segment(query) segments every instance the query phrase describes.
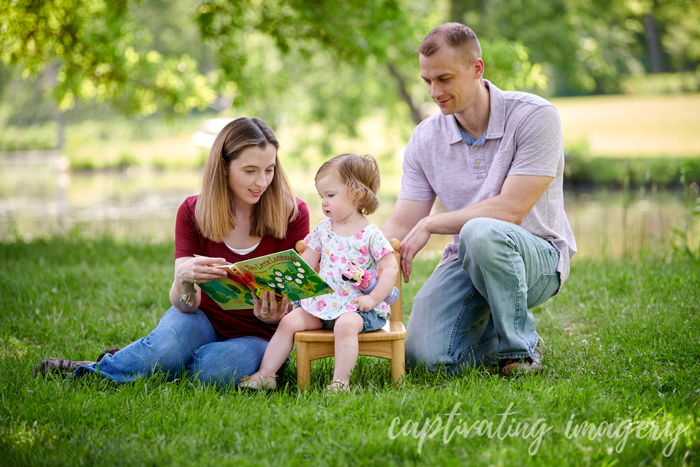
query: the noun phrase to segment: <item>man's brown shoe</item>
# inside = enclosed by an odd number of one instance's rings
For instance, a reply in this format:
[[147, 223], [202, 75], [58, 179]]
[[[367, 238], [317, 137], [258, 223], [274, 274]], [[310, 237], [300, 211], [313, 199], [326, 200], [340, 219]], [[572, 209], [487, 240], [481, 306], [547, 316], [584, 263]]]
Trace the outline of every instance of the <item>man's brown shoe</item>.
[[542, 370], [542, 351], [539, 343], [538, 343], [530, 356], [523, 359], [507, 359], [503, 361], [500, 371], [502, 375], [531, 374], [539, 374]]
[[35, 378], [39, 374], [45, 377], [48, 374], [58, 374], [64, 376], [72, 372], [80, 366], [86, 366], [95, 363], [90, 361], [75, 361], [56, 358], [49, 358], [39, 363], [34, 369], [33, 374]]

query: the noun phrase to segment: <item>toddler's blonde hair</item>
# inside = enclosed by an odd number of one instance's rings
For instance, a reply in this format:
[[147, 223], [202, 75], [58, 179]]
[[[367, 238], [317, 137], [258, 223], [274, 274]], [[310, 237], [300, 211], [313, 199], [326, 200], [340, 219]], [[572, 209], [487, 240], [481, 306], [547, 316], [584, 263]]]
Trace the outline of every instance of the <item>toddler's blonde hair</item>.
[[353, 153], [347, 153], [336, 156], [325, 162], [319, 169], [315, 177], [316, 182], [322, 176], [332, 169], [336, 169], [340, 179], [347, 187], [349, 198], [357, 204], [359, 212], [366, 216], [375, 212], [379, 205], [377, 195], [380, 185], [380, 175], [376, 159], [370, 155], [360, 155]]

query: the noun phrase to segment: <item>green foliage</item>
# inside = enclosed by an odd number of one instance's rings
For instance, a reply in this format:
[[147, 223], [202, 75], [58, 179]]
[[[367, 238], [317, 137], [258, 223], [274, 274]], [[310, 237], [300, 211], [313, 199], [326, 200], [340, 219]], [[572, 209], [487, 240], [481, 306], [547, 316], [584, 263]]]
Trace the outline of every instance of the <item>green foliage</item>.
[[520, 42], [509, 42], [502, 40], [490, 41], [481, 39], [480, 44], [485, 51], [484, 55], [485, 67], [485, 77], [504, 90], [545, 90], [547, 86], [547, 78], [542, 71], [542, 65], [538, 63], [531, 64], [528, 51]]
[[56, 148], [56, 129], [52, 121], [51, 123], [40, 124], [23, 127], [9, 126], [4, 127], [0, 133], [0, 151], [46, 150]]
[[[63, 115], [57, 114], [51, 105], [22, 105], [30, 99], [43, 99], [44, 91], [19, 93], [6, 103], [13, 119], [24, 121], [35, 117], [71, 119], [73, 115], [114, 118], [98, 104], [108, 102], [125, 114], [184, 114], [210, 104], [220, 110], [232, 101], [232, 115], [257, 115], [276, 128], [291, 122], [307, 129], [290, 153], [303, 161], [327, 157], [340, 137], [355, 137], [362, 118], [380, 116], [405, 140], [420, 117], [420, 107], [430, 99], [419, 76], [415, 49], [426, 33], [444, 20], [448, 1], [369, 0], [347, 3], [309, 2], [297, 0], [281, 0], [268, 2], [216, 0], [199, 3], [194, 7], [187, 1], [135, 1], [71, 0], [67, 2], [15, 2], [4, 0], [8, 14], [3, 16], [0, 39], [2, 61], [51, 90]], [[542, 89], [547, 84], [540, 65], [530, 62], [527, 49], [520, 44], [502, 39], [484, 42], [489, 77], [506, 89]], [[79, 99], [97, 103], [75, 107]]]
[[[296, 0], [282, 0], [273, 2], [212, 0], [201, 3], [197, 18], [203, 38], [213, 45], [222, 68], [220, 78], [238, 106], [255, 106], [258, 113], [277, 115], [284, 112], [289, 120], [322, 122], [324, 132], [355, 135], [357, 122], [363, 117], [381, 112], [386, 120], [401, 127], [420, 120], [417, 109], [430, 99], [420, 78], [415, 49], [426, 34], [445, 19], [440, 13], [440, 4], [394, 0], [365, 0], [347, 3], [311, 2]], [[502, 79], [506, 88], [532, 89], [546, 84], [539, 65], [530, 63], [526, 47], [501, 40], [485, 43], [484, 52], [488, 65], [487, 74]], [[323, 153], [331, 144], [322, 138], [320, 144]]]
[[[665, 70], [683, 71], [695, 69], [700, 63], [700, 3], [691, 0], [641, 1], [518, 0], [514, 1], [453, 0], [455, 19], [471, 26], [480, 37], [492, 40], [502, 38], [519, 41], [530, 50], [530, 60], [543, 64], [553, 86], [554, 95], [582, 93], [615, 93], [621, 90], [621, 79], [654, 71], [651, 42], [659, 49], [658, 66]], [[650, 19], [653, 24], [657, 39], [650, 35]]]
[[52, 83], [53, 94], [61, 109], [69, 109], [75, 105], [75, 98], [112, 102], [124, 112], [150, 115], [159, 110], [168, 113], [184, 114], [194, 108], [203, 108], [215, 97], [204, 76], [199, 73], [197, 64], [189, 55], [166, 56], [148, 47], [148, 36], [136, 26], [128, 0], [105, 2], [101, 0], [70, 0], [58, 2], [2, 0], [2, 18], [0, 40], [0, 58], [4, 63], [22, 66], [24, 79], [45, 72]]
[[[388, 364], [380, 359], [361, 357], [352, 379], [357, 390], [349, 395], [328, 396], [322, 389], [332, 378], [332, 358], [314, 362], [312, 390], [299, 393], [294, 383], [295, 359], [280, 377], [281, 389], [270, 393], [219, 391], [184, 378], [169, 382], [159, 375], [121, 386], [99, 378], [72, 380], [31, 378], [32, 367], [49, 355], [90, 360], [107, 347], [126, 344], [149, 333], [168, 305], [167, 290], [172, 279], [172, 244], [130, 244], [102, 238], [87, 241], [74, 237], [47, 241], [0, 243], [0, 289], [4, 302], [0, 320], [0, 452], [4, 465], [227, 465], [231, 464], [320, 465], [523, 465], [696, 465], [700, 448], [697, 388], [700, 348], [700, 276], [695, 262], [679, 257], [668, 260], [648, 258], [640, 262], [574, 262], [571, 277], [559, 295], [535, 309], [538, 331], [544, 340], [545, 372], [537, 377], [504, 379], [491, 370], [468, 370], [456, 377], [416, 370], [409, 372], [402, 388], [391, 386]], [[494, 437], [436, 432], [429, 424], [419, 454], [420, 429], [440, 417], [443, 427], [455, 406], [458, 410], [451, 426], [490, 420], [496, 429], [511, 402], [511, 420], [504, 420], [504, 429], [541, 418], [552, 429], [545, 434], [535, 456], [527, 453], [535, 439], [517, 435]], [[620, 448], [622, 437], [567, 435], [567, 423], [619, 424], [627, 419], [685, 428], [668, 451], [674, 435], [636, 437], [633, 432]], [[435, 261], [418, 261], [404, 302], [410, 310], [410, 297], [435, 266]], [[395, 435], [409, 421], [416, 422], [415, 434], [388, 436], [393, 422]]]
[[688, 180], [685, 168], [681, 168], [681, 182], [683, 185], [683, 191], [681, 198], [686, 208], [686, 215], [684, 221], [681, 226], [674, 228], [673, 231], [675, 241], [673, 245], [677, 250], [695, 260], [700, 260], [700, 182]]
[[605, 186], [619, 188], [625, 187], [636, 188], [644, 186], [662, 188], [679, 188], [688, 183], [700, 183], [700, 159], [696, 158], [683, 159], [655, 158], [633, 158], [627, 159], [572, 157], [567, 159], [565, 169], [565, 183], [575, 186]]
[[[311, 2], [303, 0], [203, 0], [195, 4], [186, 0], [117, 0], [66, 0], [57, 2], [0, 0], [3, 13], [0, 23], [0, 104], [10, 126], [23, 126], [52, 119], [68, 121], [90, 118], [112, 119], [116, 113], [104, 110], [107, 102], [124, 114], [174, 116], [210, 106], [219, 112], [234, 103], [227, 116], [257, 115], [275, 127], [294, 126], [300, 144], [289, 150], [302, 163], [327, 157], [341, 139], [358, 135], [358, 123], [369, 116], [379, 118], [404, 141], [421, 116], [421, 106], [431, 101], [419, 76], [415, 48], [430, 29], [448, 20], [461, 21], [475, 29], [481, 40], [486, 64], [485, 76], [504, 89], [530, 90], [541, 94], [560, 95], [658, 89], [674, 91], [697, 89], [694, 71], [700, 63], [700, 4], [694, 0], [655, 1], [493, 0], [362, 0], [354, 2]], [[658, 45], [661, 70], [687, 72], [679, 76], [643, 78], [652, 68], [652, 44]], [[50, 90], [62, 114], [46, 103], [45, 94]], [[27, 79], [23, 86], [15, 85], [20, 76]], [[651, 26], [656, 30], [657, 41], [652, 40]], [[77, 104], [80, 99], [93, 104]]]
[[694, 93], [700, 91], [700, 68], [697, 72], [673, 73], [668, 73], [641, 75], [634, 75], [622, 80], [621, 85], [622, 89], [626, 94], [639, 95], [650, 95], [673, 94]]

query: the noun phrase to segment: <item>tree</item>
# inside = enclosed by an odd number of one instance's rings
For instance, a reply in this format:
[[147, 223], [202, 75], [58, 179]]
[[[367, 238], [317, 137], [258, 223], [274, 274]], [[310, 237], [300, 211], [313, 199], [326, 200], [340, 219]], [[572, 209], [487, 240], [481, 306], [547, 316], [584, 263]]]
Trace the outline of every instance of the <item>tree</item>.
[[[352, 81], [334, 87], [334, 93], [324, 100], [314, 99], [315, 119], [329, 123], [331, 128], [344, 127], [351, 135], [357, 121], [363, 116], [376, 112], [378, 107], [396, 113], [397, 105], [405, 110], [399, 112], [415, 125], [421, 121], [420, 106], [429, 99], [419, 76], [415, 49], [428, 31], [445, 20], [443, 12], [448, 3], [393, 0], [360, 0], [353, 2], [311, 2], [303, 0], [280, 0], [260, 2], [255, 0], [206, 0], [200, 4], [197, 17], [203, 38], [214, 45], [223, 74], [222, 79], [229, 81], [236, 94], [234, 102], [279, 93], [294, 87], [295, 80], [307, 81], [306, 73], [336, 81], [339, 76], [352, 76]], [[537, 65], [530, 64], [526, 49], [518, 44], [497, 40], [483, 44], [489, 55], [493, 74], [503, 77], [505, 87], [535, 88], [544, 86], [546, 82]], [[271, 40], [276, 50], [266, 57], [267, 66], [251, 67], [250, 62], [255, 41]], [[288, 67], [274, 67], [282, 78], [273, 83], [268, 72], [264, 76], [256, 73], [270, 70], [270, 63], [282, 63], [293, 66], [299, 75], [289, 77]], [[337, 113], [323, 111], [334, 106]], [[308, 66], [298, 63], [303, 58]], [[318, 68], [319, 61], [327, 68]], [[376, 99], [362, 99], [368, 95]], [[293, 56], [292, 64], [286, 60]]]
[[[449, 4], [448, 0], [358, 0], [354, 2], [329, 2], [298, 0], [206, 0], [193, 7], [188, 1], [90, 0], [28, 1], [0, 0], [3, 13], [0, 23], [0, 56], [4, 63], [22, 67], [24, 76], [54, 75], [52, 93], [60, 109], [70, 109], [78, 98], [110, 102], [125, 113], [147, 115], [159, 112], [182, 114], [212, 102], [217, 95], [230, 98], [234, 107], [281, 124], [290, 120], [322, 124], [320, 144], [327, 144], [337, 134], [353, 135], [361, 118], [379, 113], [394, 126], [409, 129], [421, 120], [420, 107], [430, 99], [419, 77], [415, 48], [430, 29], [446, 20]], [[538, 65], [529, 63], [527, 48], [508, 39], [482, 40], [490, 77], [497, 76], [499, 86], [507, 88], [537, 88], [546, 82]], [[199, 28], [196, 34], [181, 25], [194, 17]], [[183, 5], [189, 5], [190, 10], [181, 15]]]
[[24, 79], [46, 73], [53, 84], [51, 92], [57, 103], [59, 111], [68, 109], [75, 105], [75, 98], [92, 99], [110, 102], [127, 114], [150, 115], [158, 111], [174, 114], [184, 114], [192, 109], [205, 107], [215, 96], [205, 77], [198, 72], [198, 63], [187, 55], [165, 56], [150, 47], [148, 31], [137, 27], [129, 0], [67, 0], [52, 2], [37, 0], [0, 0], [2, 15], [0, 26], [0, 58], [5, 64], [21, 66]]
[[480, 36], [493, 40], [502, 39], [521, 42], [528, 50], [532, 61], [543, 64], [553, 80], [553, 90], [556, 95], [575, 93], [608, 93], [621, 91], [621, 80], [626, 76], [666, 70], [682, 71], [696, 67], [700, 62], [700, 2], [692, 0], [493, 0], [486, 2], [479, 0], [452, 0], [451, 10], [458, 20], [472, 26]]

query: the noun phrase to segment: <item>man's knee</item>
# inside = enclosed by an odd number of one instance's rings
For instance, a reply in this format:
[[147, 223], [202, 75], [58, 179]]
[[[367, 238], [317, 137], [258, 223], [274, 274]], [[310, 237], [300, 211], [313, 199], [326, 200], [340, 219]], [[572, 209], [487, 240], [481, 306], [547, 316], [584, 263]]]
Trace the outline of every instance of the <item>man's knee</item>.
[[460, 231], [460, 242], [465, 242], [471, 245], [482, 247], [494, 242], [495, 234], [498, 230], [498, 226], [503, 222], [495, 219], [487, 218], [476, 218], [466, 222]]
[[460, 231], [459, 240], [459, 257], [462, 262], [471, 260], [479, 262], [486, 260], [495, 256], [497, 252], [503, 247], [503, 235], [499, 235], [499, 226], [503, 226], [503, 222], [495, 219], [487, 218], [477, 218], [469, 221], [465, 224]]

